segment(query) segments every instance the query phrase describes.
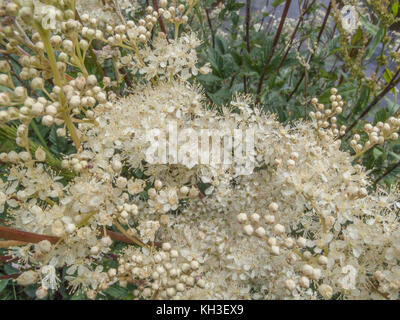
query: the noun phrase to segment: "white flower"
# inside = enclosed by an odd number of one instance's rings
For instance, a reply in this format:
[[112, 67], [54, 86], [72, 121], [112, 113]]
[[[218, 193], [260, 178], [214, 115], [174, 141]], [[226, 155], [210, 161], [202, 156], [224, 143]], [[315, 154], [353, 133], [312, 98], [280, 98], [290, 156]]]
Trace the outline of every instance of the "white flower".
[[358, 12], [357, 12], [355, 7], [351, 5], [346, 5], [342, 8], [341, 13], [342, 17], [341, 18], [342, 26], [347, 33], [351, 35], [357, 30], [359, 23], [359, 17]]
[[56, 270], [54, 266], [49, 264], [42, 267], [41, 270], [43, 276], [42, 281], [42, 287], [53, 290], [57, 289], [59, 280], [56, 274]]

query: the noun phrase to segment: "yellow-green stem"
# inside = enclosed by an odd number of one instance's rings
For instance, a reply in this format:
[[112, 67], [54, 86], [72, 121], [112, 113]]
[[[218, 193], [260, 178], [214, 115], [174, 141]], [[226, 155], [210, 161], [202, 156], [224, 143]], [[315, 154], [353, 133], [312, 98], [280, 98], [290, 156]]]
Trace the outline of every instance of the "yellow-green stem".
[[[35, 23], [36, 28], [38, 31], [44, 44], [48, 57], [50, 64], [54, 77], [54, 81], [57, 86], [61, 88], [63, 87], [63, 82], [61, 76], [57, 67], [57, 64], [53, 49], [50, 43], [48, 32], [47, 30], [43, 29], [41, 25], [37, 23]], [[81, 147], [80, 141], [76, 131], [76, 129], [71, 120], [69, 113], [65, 110], [62, 115], [72, 139], [75, 146], [78, 151]], [[64, 94], [62, 90], [60, 90], [59, 98], [63, 109], [66, 110], [66, 100]]]

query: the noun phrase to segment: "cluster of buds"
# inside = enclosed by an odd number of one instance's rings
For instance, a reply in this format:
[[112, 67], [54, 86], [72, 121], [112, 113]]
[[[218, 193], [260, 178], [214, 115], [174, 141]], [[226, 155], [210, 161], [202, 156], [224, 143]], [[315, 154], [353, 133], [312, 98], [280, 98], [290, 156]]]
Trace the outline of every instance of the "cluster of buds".
[[129, 223], [129, 218], [132, 217], [137, 217], [139, 212], [138, 208], [135, 204], [131, 204], [125, 203], [122, 205], [117, 207], [118, 212], [117, 213], [117, 217], [119, 222], [123, 224], [128, 225]]
[[77, 173], [81, 172], [87, 168], [90, 168], [90, 165], [88, 161], [89, 159], [83, 154], [74, 154], [70, 156], [68, 157], [70, 158], [64, 158], [61, 162], [61, 167], [64, 169], [70, 169]]
[[331, 94], [330, 99], [330, 105], [331, 106], [327, 107], [323, 104], [319, 102], [317, 98], [313, 98], [311, 101], [312, 105], [316, 110], [309, 113], [310, 118], [316, 120], [317, 124], [317, 130], [319, 134], [322, 138], [330, 136], [335, 137], [345, 134], [346, 126], [342, 126], [338, 128], [336, 115], [340, 115], [342, 112], [344, 103], [341, 96], [337, 94], [337, 89], [333, 87], [330, 91]]
[[[19, 147], [29, 148], [28, 135], [28, 129], [32, 119], [39, 117], [43, 125], [48, 126], [55, 124], [60, 127], [56, 130], [58, 136], [66, 137], [67, 127], [77, 149], [80, 147], [79, 136], [74, 124], [76, 122], [94, 121], [94, 113], [91, 109], [97, 104], [106, 104], [107, 96], [103, 88], [98, 87], [96, 76], [88, 74], [85, 64], [85, 58], [93, 40], [105, 41], [102, 31], [97, 28], [97, 20], [84, 15], [81, 22], [70, 7], [72, 3], [54, 3], [50, 5], [43, 2], [31, 3], [25, 3], [21, 6], [20, 2], [9, 1], [2, 10], [2, 25], [0, 29], [0, 38], [5, 47], [4, 55], [14, 54], [18, 56], [16, 63], [22, 68], [18, 71], [6, 60], [0, 62], [0, 85], [10, 89], [0, 94], [0, 107], [7, 107], [0, 110], [0, 122], [3, 123], [15, 120], [19, 120], [21, 124], [18, 128], [16, 142]], [[32, 28], [32, 32], [28, 35], [19, 24], [20, 20]], [[71, 77], [66, 71], [70, 67], [78, 69], [76, 78]], [[59, 29], [59, 34], [51, 31]], [[26, 86], [25, 81], [29, 81], [30, 85]], [[87, 118], [80, 118], [83, 113]], [[16, 85], [17, 80], [21, 86]]]
[[[259, 237], [267, 242], [273, 255], [280, 255], [280, 246], [282, 245], [288, 248], [292, 248], [295, 244], [295, 241], [291, 238], [287, 236], [286, 231], [284, 226], [276, 222], [276, 214], [279, 208], [279, 204], [272, 202], [268, 207], [268, 212], [263, 218], [257, 213], [253, 213], [250, 217], [245, 213], [239, 213], [237, 217], [239, 223], [243, 224], [243, 230], [246, 235]], [[272, 235], [269, 238], [267, 235], [267, 229], [272, 229], [268, 233]], [[263, 226], [263, 221], [267, 226]]]
[[182, 24], [187, 23], [188, 19], [188, 14], [193, 7], [196, 2], [197, 1], [191, 0], [193, 1], [187, 1], [187, 5], [189, 6], [188, 10], [185, 5], [181, 4], [174, 6], [175, 5], [168, 6], [168, 1], [166, 0], [161, 0], [160, 3], [160, 7], [158, 11], [159, 14], [168, 22], [179, 25]]
[[165, 213], [170, 210], [174, 210], [178, 207], [179, 201], [188, 198], [193, 199], [199, 196], [200, 192], [197, 187], [193, 186], [190, 188], [187, 186], [183, 186], [178, 189], [174, 187], [164, 187], [163, 183], [159, 180], [155, 180], [154, 187], [148, 190], [148, 194], [150, 201], [151, 206], [152, 206], [154, 211], [160, 213]]
[[[54, 123], [59, 126], [64, 124], [66, 112], [76, 115], [84, 113], [89, 121], [94, 118], [94, 113], [90, 108], [94, 107], [96, 103], [106, 103], [106, 95], [102, 88], [96, 86], [97, 80], [93, 74], [87, 77], [80, 76], [70, 81], [62, 87], [54, 86], [52, 90], [48, 95], [48, 99], [41, 97], [36, 98], [26, 97], [22, 103], [22, 106], [18, 109], [14, 107], [9, 108], [0, 112], [0, 121], [8, 121], [18, 119], [22, 122], [18, 129], [17, 144], [21, 146], [24, 144], [23, 137], [27, 137], [27, 129], [30, 122], [34, 117], [41, 117], [42, 124], [46, 126], [50, 126]], [[43, 85], [44, 82], [42, 78], [39, 77], [32, 79], [31, 86], [34, 90], [42, 90], [47, 93]], [[63, 108], [57, 99], [62, 91], [67, 101], [67, 106]], [[14, 91], [17, 99], [21, 100], [24, 95], [20, 87], [16, 87]], [[57, 136], [66, 136], [66, 131], [63, 127], [57, 129]], [[22, 102], [15, 100], [15, 105]]]
[[355, 152], [355, 158], [361, 155], [373, 147], [379, 144], [382, 145], [388, 140], [397, 140], [399, 137], [398, 132], [400, 128], [400, 118], [391, 117], [384, 123], [379, 121], [374, 127], [372, 124], [368, 123], [364, 125], [364, 131], [367, 135], [368, 139], [363, 146], [361, 143], [361, 137], [359, 134], [355, 134], [350, 142], [350, 146], [352, 147]]
[[119, 266], [114, 275], [119, 279], [120, 286], [125, 286], [129, 283], [133, 283], [137, 285], [139, 289], [134, 290], [134, 296], [145, 298], [178, 299], [180, 293], [195, 286], [202, 288], [206, 287], [206, 282], [201, 278], [200, 271], [200, 263], [195, 259], [188, 261], [181, 256], [178, 251], [172, 248], [170, 243], [166, 242], [161, 244], [161, 250], [157, 251], [151, 255], [147, 255], [141, 252], [136, 251], [132, 254], [126, 254], [118, 260]]
[[[278, 203], [272, 202], [268, 207], [268, 213], [262, 218], [259, 214], [254, 213], [249, 216], [245, 213], [239, 213], [237, 216], [238, 221], [243, 225], [243, 232], [249, 236], [255, 236], [266, 241], [270, 249], [271, 254], [276, 256], [286, 254], [286, 258], [289, 263], [292, 264], [299, 260], [299, 276], [295, 278], [289, 278], [284, 281], [284, 285], [291, 293], [297, 289], [301, 290], [309, 288], [313, 280], [317, 286], [322, 274], [322, 269], [328, 265], [328, 259], [324, 254], [316, 255], [307, 249], [307, 240], [301, 236], [296, 239], [289, 236], [285, 227], [277, 222], [276, 218], [279, 207]], [[329, 299], [332, 294], [332, 288], [329, 295], [323, 286], [319, 291], [324, 298]], [[265, 222], [266, 226], [262, 226]]]
[[[29, 152], [25, 151], [22, 151], [18, 153], [14, 151], [9, 151], [11, 152], [5, 153], [6, 152], [0, 153], [0, 161], [4, 163], [10, 163], [15, 164], [21, 161], [26, 163], [32, 160], [32, 156]], [[40, 147], [38, 147], [35, 152], [34, 156], [36, 161], [43, 162], [46, 160], [46, 154], [44, 150]]]
[[126, 23], [115, 26], [109, 25], [105, 28], [108, 34], [107, 40], [106, 38], [107, 43], [113, 46], [129, 45], [135, 48], [136, 44], [136, 40], [144, 43], [150, 40], [152, 34], [151, 32], [153, 28], [158, 21], [159, 13], [153, 9], [154, 8], [150, 6], [146, 8], [147, 15], [143, 18], [139, 20], [137, 24], [132, 20], [128, 20]]

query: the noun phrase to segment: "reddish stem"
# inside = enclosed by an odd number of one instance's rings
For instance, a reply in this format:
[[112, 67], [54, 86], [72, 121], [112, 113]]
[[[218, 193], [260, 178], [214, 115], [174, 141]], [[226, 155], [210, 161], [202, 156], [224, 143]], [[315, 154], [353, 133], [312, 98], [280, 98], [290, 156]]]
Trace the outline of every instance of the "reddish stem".
[[[169, 44], [168, 34], [167, 34], [165, 26], [163, 22], [162, 16], [160, 15], [158, 19], [160, 26], [160, 27], [162, 31], [166, 36], [166, 38]], [[154, 9], [154, 10], [158, 12], [159, 7], [158, 5], [158, 1], [156, 0], [152, 0], [153, 5]]]

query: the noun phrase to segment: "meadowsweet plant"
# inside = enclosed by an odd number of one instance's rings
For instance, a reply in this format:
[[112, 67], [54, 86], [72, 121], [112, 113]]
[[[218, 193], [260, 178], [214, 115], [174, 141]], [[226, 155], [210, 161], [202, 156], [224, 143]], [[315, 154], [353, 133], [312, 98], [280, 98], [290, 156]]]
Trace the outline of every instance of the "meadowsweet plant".
[[[313, 97], [308, 106], [309, 118], [284, 125], [254, 101], [254, 96], [238, 93], [223, 105], [210, 104], [206, 93], [195, 77], [210, 74], [212, 64], [200, 63], [195, 49], [202, 44], [189, 23], [199, 12], [199, 1], [153, 1], [152, 6], [124, 1], [90, 1], [87, 7], [80, 1], [15, 1], [3, 1], [0, 9], [1, 81], [1, 131], [7, 152], [1, 152], [0, 208], [2, 212], [0, 230], [2, 252], [1, 287], [14, 286], [20, 296], [41, 299], [68, 298], [117, 299], [398, 299], [400, 287], [398, 262], [400, 257], [399, 189], [373, 188], [368, 170], [353, 161], [375, 144], [398, 138], [399, 118], [394, 116], [384, 123], [364, 128], [369, 140], [362, 146], [360, 136], [354, 136], [350, 143], [355, 152], [343, 151], [341, 137], [347, 128], [338, 125], [337, 118], [347, 107], [337, 88], [331, 86], [328, 106]], [[162, 163], [148, 161], [148, 150], [167, 142], [168, 160]], [[184, 129], [219, 131], [220, 135], [197, 140], [178, 133]], [[222, 161], [222, 154], [210, 146], [222, 144], [235, 154], [231, 162]], [[160, 134], [149, 141], [147, 133], [155, 128]], [[169, 129], [171, 122], [179, 129], [176, 139]], [[236, 139], [238, 131], [255, 133], [249, 139], [245, 134]], [[182, 157], [174, 157], [172, 150], [182, 151]], [[241, 170], [243, 163], [254, 170]], [[221, 161], [202, 161], [215, 157]]]

